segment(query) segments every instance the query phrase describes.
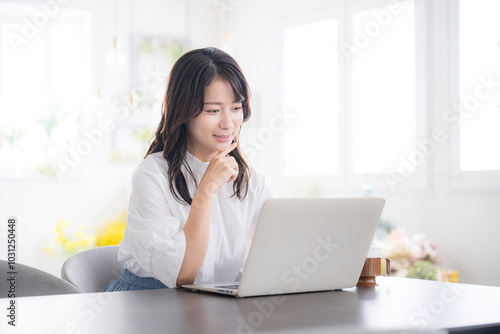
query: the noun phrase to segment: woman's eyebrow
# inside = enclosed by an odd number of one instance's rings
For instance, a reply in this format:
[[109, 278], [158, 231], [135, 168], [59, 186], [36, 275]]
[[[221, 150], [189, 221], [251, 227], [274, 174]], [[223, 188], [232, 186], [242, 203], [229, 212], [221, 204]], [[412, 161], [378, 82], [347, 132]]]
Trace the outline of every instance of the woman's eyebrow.
[[[223, 105], [223, 103], [221, 102], [206, 102], [203, 104], [207, 105], [205, 104], [218, 105]], [[241, 103], [246, 99], [242, 98], [241, 99], [233, 101], [232, 103]]]

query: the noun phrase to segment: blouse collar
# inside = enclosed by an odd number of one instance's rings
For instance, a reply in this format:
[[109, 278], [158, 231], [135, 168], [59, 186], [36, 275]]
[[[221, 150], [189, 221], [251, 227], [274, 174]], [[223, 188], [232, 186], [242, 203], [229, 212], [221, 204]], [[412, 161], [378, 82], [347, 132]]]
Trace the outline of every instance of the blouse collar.
[[200, 160], [187, 151], [186, 152], [186, 158], [185, 156], [186, 161], [193, 172], [205, 172], [210, 162], [204, 162]]

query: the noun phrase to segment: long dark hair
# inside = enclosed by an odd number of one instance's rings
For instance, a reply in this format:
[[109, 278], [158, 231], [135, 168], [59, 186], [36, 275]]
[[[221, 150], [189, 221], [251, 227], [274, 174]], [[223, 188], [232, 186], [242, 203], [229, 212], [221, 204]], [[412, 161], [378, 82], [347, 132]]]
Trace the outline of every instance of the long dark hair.
[[[204, 106], [205, 88], [218, 78], [229, 82], [235, 96], [238, 100], [242, 99], [243, 115], [243, 123], [250, 118], [251, 112], [249, 103], [250, 95], [250, 90], [246, 80], [239, 66], [231, 56], [218, 49], [210, 47], [209, 48], [197, 49], [187, 52], [176, 61], [169, 75], [166, 91], [162, 107], [162, 117], [154, 135], [154, 139], [149, 148], [145, 157], [153, 153], [161, 151], [168, 164], [169, 187], [176, 200], [184, 204], [191, 204], [192, 200], [181, 168], [183, 164], [197, 186], [196, 179], [185, 159], [189, 137], [187, 122], [202, 113]], [[239, 173], [233, 184], [233, 196], [237, 195], [240, 200], [244, 198], [248, 191], [248, 182], [250, 174], [250, 165], [244, 158], [239, 143], [239, 131], [233, 140], [239, 145], [229, 154], [234, 157], [238, 165]]]

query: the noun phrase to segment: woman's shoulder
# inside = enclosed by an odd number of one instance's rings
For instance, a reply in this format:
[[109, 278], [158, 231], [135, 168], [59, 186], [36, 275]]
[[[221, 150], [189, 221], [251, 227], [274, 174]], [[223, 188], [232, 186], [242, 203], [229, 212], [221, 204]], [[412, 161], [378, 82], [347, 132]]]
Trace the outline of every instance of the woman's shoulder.
[[156, 176], [167, 175], [168, 164], [166, 160], [163, 156], [162, 152], [158, 152], [149, 154], [146, 158], [142, 160], [136, 168], [134, 172], [134, 177], [136, 177], [148, 174], [152, 176]]
[[266, 185], [266, 179], [264, 175], [253, 167], [252, 166], [250, 170], [249, 185], [249, 191], [252, 192], [260, 193], [260, 192]]
[[263, 202], [268, 199], [274, 197], [273, 193], [264, 174], [253, 168], [252, 167], [249, 181], [248, 194], [247, 192], [248, 197], [253, 204], [254, 208], [260, 208]]
[[251, 167], [250, 170], [250, 179], [249, 177], [250, 182], [256, 183], [257, 184], [264, 182], [265, 182], [265, 175], [260, 172], [253, 167]]

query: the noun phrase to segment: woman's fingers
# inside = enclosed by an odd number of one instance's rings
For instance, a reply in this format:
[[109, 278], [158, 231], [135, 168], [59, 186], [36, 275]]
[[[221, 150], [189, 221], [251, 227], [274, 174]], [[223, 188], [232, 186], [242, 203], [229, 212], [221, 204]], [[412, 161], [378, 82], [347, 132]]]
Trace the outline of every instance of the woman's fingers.
[[232, 143], [227, 149], [219, 152], [214, 158], [218, 158], [227, 163], [232, 170], [233, 171], [229, 170], [226, 172], [230, 173], [230, 177], [227, 179], [226, 183], [229, 183], [235, 181], [238, 175], [238, 165], [236, 161], [233, 156], [229, 156], [227, 155], [237, 147], [237, 143]]
[[200, 186], [207, 187], [214, 194], [218, 193], [223, 186], [227, 183], [233, 182], [237, 179], [239, 171], [237, 160], [232, 156], [227, 155], [237, 147], [237, 143], [233, 143], [226, 149], [219, 152], [212, 158], [206, 171], [200, 183]]
[[224, 157], [232, 151], [237, 147], [237, 143], [235, 142], [236, 143], [232, 143], [230, 147], [225, 150], [219, 152], [215, 157]]
[[226, 183], [229, 183], [235, 181], [238, 175], [238, 166], [234, 158], [233, 157], [229, 157], [233, 159], [232, 160], [233, 164], [231, 166], [232, 170], [230, 170], [231, 174], [232, 174], [231, 176]]

